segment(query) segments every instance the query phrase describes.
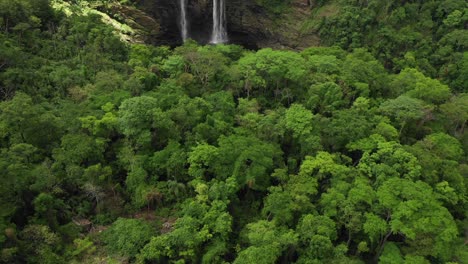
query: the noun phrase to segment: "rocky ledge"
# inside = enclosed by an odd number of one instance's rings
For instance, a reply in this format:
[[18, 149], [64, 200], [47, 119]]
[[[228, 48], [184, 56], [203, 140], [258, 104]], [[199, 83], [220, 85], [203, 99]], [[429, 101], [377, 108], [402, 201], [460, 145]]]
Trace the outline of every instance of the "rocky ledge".
[[[309, 0], [293, 0], [291, 7], [283, 14], [272, 14], [252, 0], [230, 0], [226, 2], [227, 14], [227, 24], [230, 42], [242, 45], [253, 49], [265, 47], [288, 49], [301, 49], [306, 47], [318, 45], [320, 40], [314, 29], [307, 27], [307, 22], [310, 17], [311, 8]], [[158, 34], [148, 36], [146, 41], [153, 44], [178, 45], [182, 42], [177, 18], [179, 17], [179, 8], [177, 0], [138, 0], [137, 8], [159, 22], [160, 28]], [[188, 0], [188, 12], [190, 24], [190, 33], [192, 38], [202, 43], [206, 43], [210, 37], [212, 24], [212, 0]]]
[[[309, 25], [312, 11], [311, 0], [292, 0], [290, 7], [281, 14], [274, 14], [265, 10], [262, 6], [251, 0], [230, 0], [226, 2], [227, 8], [228, 30], [230, 42], [254, 49], [268, 47], [283, 49], [302, 49], [306, 47], [319, 45], [320, 40], [316, 31], [316, 27]], [[182, 43], [178, 22], [179, 8], [177, 0], [137, 0], [134, 7], [116, 4], [105, 7], [104, 12], [133, 28], [136, 32], [131, 41], [159, 45], [166, 45], [175, 46]], [[190, 37], [201, 43], [207, 43], [211, 34], [212, 20], [212, 0], [188, 0], [188, 12], [190, 24]]]

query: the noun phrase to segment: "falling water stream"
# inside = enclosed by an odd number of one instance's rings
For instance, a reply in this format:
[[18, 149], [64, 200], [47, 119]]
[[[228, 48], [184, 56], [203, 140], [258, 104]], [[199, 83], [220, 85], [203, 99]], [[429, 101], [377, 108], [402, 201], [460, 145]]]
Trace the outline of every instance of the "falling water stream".
[[[211, 38], [209, 42], [213, 44], [228, 43], [228, 36], [226, 28], [226, 11], [225, 0], [213, 0], [213, 25]], [[189, 28], [187, 16], [187, 6], [188, 0], [179, 0], [180, 10], [179, 24], [180, 26], [181, 37], [184, 42], [188, 39], [189, 35]]]
[[188, 36], [188, 31], [187, 12], [187, 1], [189, 0], [179, 0], [180, 4], [180, 10], [181, 8], [180, 15], [180, 21], [179, 21], [181, 30], [181, 34], [182, 40], [185, 42], [187, 40]]
[[213, 28], [211, 40], [210, 42], [214, 44], [224, 43], [228, 42], [228, 37], [226, 27], [225, 0], [213, 0]]

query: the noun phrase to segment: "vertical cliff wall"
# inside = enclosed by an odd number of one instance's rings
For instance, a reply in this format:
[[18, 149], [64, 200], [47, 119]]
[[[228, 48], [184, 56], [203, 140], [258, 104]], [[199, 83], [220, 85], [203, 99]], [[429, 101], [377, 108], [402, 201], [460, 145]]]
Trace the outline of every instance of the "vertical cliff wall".
[[[284, 14], [272, 14], [252, 0], [226, 0], [227, 25], [230, 42], [240, 44], [250, 48], [257, 48], [266, 47], [300, 49], [309, 46], [318, 45], [319, 40], [315, 31], [305, 29], [304, 24], [310, 16], [310, 2], [306, 0], [293, 0], [291, 5]], [[139, 0], [136, 7], [146, 13], [159, 23], [159, 32], [148, 37], [146, 41], [152, 44], [179, 45], [182, 41], [180, 34], [180, 26], [177, 19], [179, 15], [178, 1], [170, 0]], [[199, 42], [208, 43], [211, 36], [212, 22], [212, 0], [188, 0], [187, 7], [187, 13], [190, 26], [190, 36]]]

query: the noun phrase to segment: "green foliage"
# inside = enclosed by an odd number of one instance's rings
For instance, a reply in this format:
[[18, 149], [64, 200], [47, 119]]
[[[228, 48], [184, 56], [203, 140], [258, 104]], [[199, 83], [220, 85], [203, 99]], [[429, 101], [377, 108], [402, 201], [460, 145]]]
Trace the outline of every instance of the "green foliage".
[[[78, 12], [67, 16], [50, 8], [48, 0], [0, 0], [0, 170], [2, 177], [0, 188], [0, 262], [5, 263], [281, 263], [467, 263], [465, 240], [468, 195], [466, 179], [468, 144], [466, 129], [468, 118], [466, 30], [466, 4], [462, 1], [312, 1], [323, 10], [339, 8], [339, 12], [324, 13], [319, 28], [323, 43], [334, 43], [335, 47], [312, 47], [300, 52], [265, 48], [252, 52], [236, 45], [199, 45], [191, 40], [176, 48], [125, 43], [95, 15]], [[257, 4], [267, 9], [270, 16], [287, 16], [300, 6], [297, 2], [257, 0]], [[96, 5], [94, 1], [66, 1], [74, 5]], [[128, 6], [114, 5], [127, 11]]]
[[19, 236], [24, 242], [21, 246], [21, 250], [26, 258], [26, 261], [30, 263], [65, 263], [64, 259], [57, 254], [60, 249], [60, 238], [57, 234], [52, 232], [47, 226], [41, 225], [29, 225], [23, 229]]
[[286, 10], [290, 4], [291, 2], [291, 0], [256, 0], [256, 2], [260, 5], [264, 7], [271, 12], [275, 13], [276, 14], [280, 14]]
[[315, 216], [310, 214], [303, 217], [298, 225], [297, 230], [300, 236], [301, 241], [306, 242], [312, 240], [313, 242], [313, 236], [319, 235], [329, 239], [333, 242], [336, 238], [337, 234], [336, 235], [335, 223], [329, 218], [325, 216]]
[[401, 94], [405, 92], [409, 96], [415, 98], [420, 99], [429, 103], [439, 104], [445, 102], [450, 96], [450, 92], [449, 87], [443, 84], [436, 80], [426, 77], [421, 73], [414, 69], [407, 68], [402, 71], [393, 81], [392, 85], [397, 92], [396, 94]]
[[1, 136], [7, 139], [10, 144], [21, 143], [25, 143], [44, 148], [49, 148], [53, 146], [52, 142], [57, 140], [60, 136], [61, 128], [57, 116], [53, 113], [47, 110], [47, 105], [34, 104], [31, 97], [23, 93], [19, 93], [11, 100], [0, 103], [0, 115], [2, 121], [0, 126], [2, 129]]
[[[195, 200], [188, 200], [183, 209], [184, 216], [178, 219], [175, 223], [171, 232], [154, 237], [151, 240], [144, 248], [139, 256], [139, 261], [147, 260], [160, 261], [167, 259], [185, 261], [191, 261], [202, 260], [207, 263], [214, 261], [221, 260], [220, 256], [226, 252], [226, 239], [231, 230], [232, 218], [226, 211], [227, 207], [224, 202], [217, 200], [208, 203], [206, 184], [200, 184], [195, 188], [198, 194]], [[207, 244], [206, 248], [202, 247], [203, 244]]]
[[245, 94], [249, 97], [251, 93], [255, 95], [263, 94], [272, 95], [276, 97], [280, 96], [281, 100], [285, 100], [289, 103], [294, 95], [291, 86], [297, 83], [303, 83], [306, 76], [305, 60], [298, 53], [283, 51], [277, 51], [267, 48], [254, 53], [247, 54], [238, 61], [238, 69], [242, 77], [240, 83]]
[[[448, 0], [415, 2], [411, 1], [395, 2], [374, 0], [376, 1], [338, 1], [340, 11], [323, 18], [320, 24], [319, 32], [322, 40], [325, 44], [337, 45], [346, 50], [363, 47], [367, 48], [384, 64], [386, 68], [397, 73], [408, 67], [415, 68], [427, 75], [449, 84], [467, 68], [455, 66], [461, 61], [466, 41], [466, 28], [462, 29], [467, 20], [466, 11], [466, 3], [458, 1]], [[463, 92], [462, 86], [454, 85], [450, 88]]]
[[[389, 226], [392, 233], [401, 232], [408, 238], [408, 242], [412, 250], [421, 254], [435, 256], [444, 259], [450, 254], [450, 244], [454, 242], [458, 232], [455, 223], [447, 210], [435, 199], [431, 189], [428, 185], [420, 181], [412, 183], [404, 179], [393, 178], [384, 183], [377, 191], [378, 198], [383, 207], [391, 214]], [[431, 242], [430, 247], [424, 249], [422, 239], [429, 239]]]
[[88, 239], [90, 238], [87, 238], [83, 239], [76, 239], [72, 242], [74, 242], [75, 249], [72, 253], [73, 256], [81, 256], [89, 254], [93, 254], [96, 250], [96, 246], [94, 246], [93, 242]]
[[421, 120], [431, 109], [425, 105], [423, 101], [402, 95], [397, 98], [388, 100], [381, 104], [379, 110], [385, 115], [391, 118], [395, 123], [396, 127], [400, 127], [400, 134], [409, 122], [416, 122]]
[[314, 85], [309, 89], [308, 94], [308, 98], [307, 105], [310, 109], [314, 110], [319, 113], [324, 114], [329, 114], [335, 110], [339, 109], [344, 103], [342, 99], [343, 95], [341, 87], [336, 84], [331, 82], [327, 82], [319, 85]]
[[119, 254], [125, 256], [131, 257], [135, 257], [152, 236], [153, 231], [151, 226], [145, 222], [141, 220], [133, 219], [128, 219], [120, 218], [114, 222], [110, 228], [103, 233], [103, 239], [111, 251]]
[[274, 226], [274, 222], [270, 222], [262, 220], [246, 226], [247, 232], [246, 238], [251, 246], [240, 252], [234, 263], [251, 263], [256, 259], [262, 261], [259, 263], [274, 263], [289, 246], [294, 246], [297, 242], [297, 235], [292, 230], [288, 230], [284, 228], [278, 228]]

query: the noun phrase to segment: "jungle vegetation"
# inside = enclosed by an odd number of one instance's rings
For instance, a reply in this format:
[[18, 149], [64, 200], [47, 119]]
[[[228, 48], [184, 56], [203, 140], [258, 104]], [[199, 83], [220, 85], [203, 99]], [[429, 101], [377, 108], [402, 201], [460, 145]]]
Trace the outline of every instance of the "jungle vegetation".
[[[96, 15], [67, 15], [52, 8], [48, 0], [0, 0], [0, 263], [299, 263], [382, 263], [387, 264], [468, 263], [467, 233], [468, 121], [468, 10], [465, 2], [456, 0], [408, 1], [336, 1], [344, 11], [335, 17], [323, 19], [320, 30], [324, 45], [299, 51], [274, 50], [269, 48], [252, 51], [236, 45], [199, 45], [191, 40], [176, 48], [125, 43]], [[288, 2], [263, 0], [264, 4], [281, 11]], [[320, 6], [330, 1], [316, 1]]]

